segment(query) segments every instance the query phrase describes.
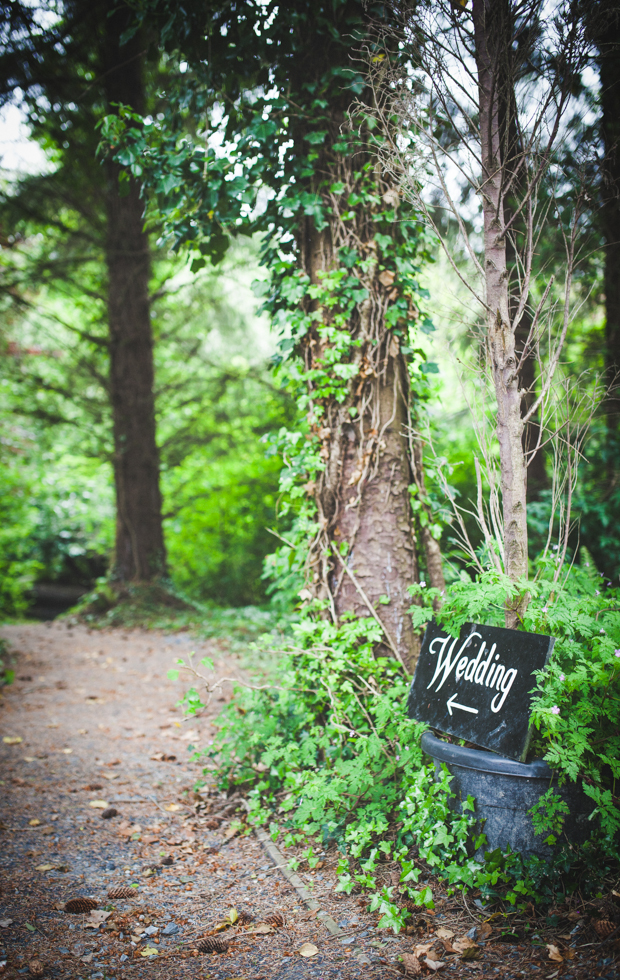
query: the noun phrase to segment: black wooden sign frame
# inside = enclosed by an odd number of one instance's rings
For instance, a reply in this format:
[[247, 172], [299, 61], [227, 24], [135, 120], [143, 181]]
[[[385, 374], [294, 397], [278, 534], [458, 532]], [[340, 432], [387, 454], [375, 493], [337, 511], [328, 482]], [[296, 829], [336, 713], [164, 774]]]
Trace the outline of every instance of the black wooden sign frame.
[[467, 740], [512, 759], [524, 761], [530, 740], [531, 692], [535, 685], [534, 671], [546, 667], [553, 648], [554, 637], [476, 624], [465, 624], [458, 638], [453, 638], [433, 620], [427, 626], [408, 699], [408, 715], [445, 733]]

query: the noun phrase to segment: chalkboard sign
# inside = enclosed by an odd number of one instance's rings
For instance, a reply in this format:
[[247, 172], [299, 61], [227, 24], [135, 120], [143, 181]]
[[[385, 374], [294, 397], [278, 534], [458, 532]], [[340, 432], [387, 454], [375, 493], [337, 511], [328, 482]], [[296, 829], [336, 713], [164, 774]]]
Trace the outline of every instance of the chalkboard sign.
[[427, 627], [408, 699], [408, 715], [434, 728], [516, 760], [524, 760], [529, 740], [531, 691], [535, 685], [534, 671], [543, 668], [549, 659], [555, 641], [552, 637], [507, 629], [465, 623], [457, 640], [431, 620]]

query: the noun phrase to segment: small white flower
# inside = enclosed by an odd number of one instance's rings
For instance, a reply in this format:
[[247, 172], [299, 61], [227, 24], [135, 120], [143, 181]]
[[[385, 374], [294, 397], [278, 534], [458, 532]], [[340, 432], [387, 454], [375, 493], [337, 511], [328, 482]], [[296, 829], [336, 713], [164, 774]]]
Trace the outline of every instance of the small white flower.
[[600, 595], [600, 594], [599, 590], [596, 590], [595, 593], [596, 596]]
[[565, 680], [565, 675], [562, 673], [559, 678], [561, 682], [564, 682]]
[[551, 713], [552, 713], [555, 715], [559, 715], [560, 713], [560, 708], [557, 706], [553, 706], [551, 709]]
[[616, 649], [615, 652], [615, 654], [616, 658], [620, 658], [620, 649]]
[[426, 584], [423, 580], [420, 584], [421, 589], [422, 588], [426, 587]]
[[606, 633], [605, 632], [604, 628], [601, 628], [599, 632], [602, 634]]

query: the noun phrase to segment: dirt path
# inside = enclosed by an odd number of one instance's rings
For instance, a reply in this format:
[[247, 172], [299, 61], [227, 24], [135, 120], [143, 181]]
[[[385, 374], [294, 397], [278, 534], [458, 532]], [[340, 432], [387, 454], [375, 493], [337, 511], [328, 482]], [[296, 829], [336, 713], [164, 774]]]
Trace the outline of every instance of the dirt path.
[[[216, 701], [200, 719], [185, 720], [175, 704], [184, 688], [166, 679], [175, 658], [191, 652], [213, 656], [219, 676], [238, 676], [239, 662], [214, 641], [200, 643], [186, 634], [167, 635], [138, 631], [95, 631], [53, 623], [3, 627], [1, 631], [16, 656], [16, 682], [2, 690], [0, 709], [0, 977], [33, 976], [32, 960], [42, 961], [46, 977], [91, 980], [118, 978], [265, 980], [355, 980], [362, 977], [392, 977], [403, 974], [398, 955], [412, 953], [415, 942], [430, 941], [446, 960], [442, 976], [499, 978], [544, 977], [616, 977], [615, 950], [590, 948], [558, 965], [548, 961], [545, 942], [569, 943], [549, 935], [513, 946], [498, 942], [481, 944], [479, 962], [447, 956], [439, 940], [442, 926], [458, 937], [474, 927], [482, 916], [443, 896], [434, 914], [417, 917], [417, 938], [376, 931], [377, 915], [365, 912], [366, 901], [334, 894], [336, 854], [326, 857], [322, 870], [298, 872], [322, 905], [349, 934], [344, 938], [331, 938], [265, 854], [254, 835], [229, 837], [236, 801], [229, 801], [212, 783], [196, 798], [193, 787], [203, 768], [190, 760], [190, 746], [205, 747], [213, 733], [211, 720], [222, 705]], [[225, 953], [201, 954], [192, 950], [192, 939], [208, 934], [233, 908], [252, 917], [255, 925], [276, 912], [283, 916], [286, 926], [264, 935], [240, 931]], [[99, 917], [64, 912], [66, 900], [90, 896], [98, 902]], [[109, 899], [108, 891], [123, 884], [135, 885], [129, 899]], [[319, 952], [307, 959], [298, 954], [303, 943], [315, 944]], [[119, 812], [103, 820], [103, 803]], [[230, 685], [223, 687], [223, 699], [231, 697]]]
[[[175, 705], [183, 687], [166, 679], [175, 658], [191, 651], [214, 656], [214, 648], [182, 634], [166, 636], [151, 632], [95, 631], [53, 623], [6, 627], [1, 631], [17, 658], [15, 684], [3, 689], [0, 711], [0, 736], [23, 741], [1, 745], [0, 962], [7, 960], [2, 977], [26, 973], [33, 958], [44, 962], [49, 977], [151, 977], [295, 977], [362, 976], [351, 954], [337, 948], [265, 855], [254, 836], [226, 839], [232, 808], [213, 785], [197, 812], [193, 787], [203, 768], [189, 761], [189, 746], [204, 747], [212, 735], [209, 714], [188, 723]], [[231, 907], [250, 913], [256, 922], [273, 912], [282, 912], [288, 928], [232, 942], [229, 953], [196, 957], [183, 944], [224, 920]], [[112, 913], [104, 927], [92, 929], [87, 915], [70, 915], [61, 910], [68, 898], [91, 896]], [[107, 900], [107, 890], [126, 882], [138, 885], [131, 900]], [[321, 952], [305, 961], [296, 953], [304, 941], [316, 943]], [[216, 654], [216, 671], [233, 676], [238, 668]], [[118, 816], [103, 820], [99, 800], [118, 810]], [[156, 931], [133, 946], [131, 936], [150, 927]], [[159, 863], [170, 856], [174, 863], [164, 867]], [[158, 955], [141, 956], [147, 947]], [[214, 701], [211, 716], [222, 707]], [[230, 698], [230, 684], [222, 692]]]

